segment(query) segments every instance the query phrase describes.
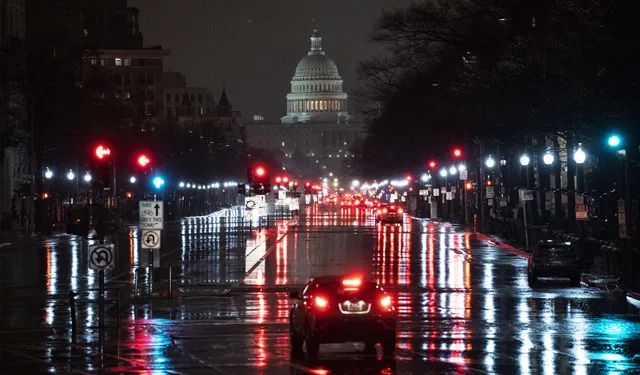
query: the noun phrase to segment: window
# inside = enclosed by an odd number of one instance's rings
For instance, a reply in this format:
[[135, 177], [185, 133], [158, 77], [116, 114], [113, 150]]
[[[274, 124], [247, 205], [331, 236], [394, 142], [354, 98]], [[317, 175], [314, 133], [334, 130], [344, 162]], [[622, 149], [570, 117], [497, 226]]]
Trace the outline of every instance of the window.
[[122, 66], [123, 64], [123, 59], [121, 58], [115, 58], [115, 66]]
[[200, 104], [202, 101], [202, 94], [198, 94], [197, 96], [197, 100]]
[[175, 94], [175, 102], [178, 103], [180, 102], [180, 94]]
[[191, 94], [190, 97], [191, 101], [194, 102], [195, 102], [195, 94]]
[[126, 66], [130, 66], [132, 62], [132, 59], [130, 58], [126, 58], [128, 59], [124, 59], [124, 65]]
[[154, 91], [152, 90], [146, 90], [146, 99], [149, 101], [153, 101], [154, 99]]
[[171, 102], [171, 96], [172, 98], [171, 94], [166, 94], [166, 102], [169, 103]]
[[130, 86], [131, 84], [131, 78], [129, 74], [125, 74], [123, 75], [124, 81], [124, 85], [126, 86]]
[[90, 65], [94, 66], [97, 65], [97, 58], [91, 58], [90, 61]]

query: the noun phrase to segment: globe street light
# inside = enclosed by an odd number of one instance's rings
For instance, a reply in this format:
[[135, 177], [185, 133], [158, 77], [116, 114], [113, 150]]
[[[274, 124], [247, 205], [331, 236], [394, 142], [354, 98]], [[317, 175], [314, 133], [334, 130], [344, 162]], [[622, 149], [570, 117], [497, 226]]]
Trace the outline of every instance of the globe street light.
[[84, 181], [88, 183], [90, 183], [92, 179], [92, 175], [88, 172], [87, 171], [83, 177]]
[[548, 149], [543, 156], [543, 163], [546, 165], [551, 165], [554, 163], [555, 159], [555, 158], [554, 154], [550, 151]]
[[71, 170], [70, 169], [66, 175], [66, 177], [69, 181], [73, 181], [75, 178], [75, 173]]
[[448, 173], [446, 169], [444, 168], [442, 168], [439, 173], [441, 177], [447, 177], [448, 175]]
[[458, 171], [462, 172], [466, 170], [466, 166], [464, 164], [460, 164], [458, 167]]
[[520, 158], [519, 161], [522, 166], [528, 166], [530, 163], [530, 158], [527, 154], [523, 154]]
[[46, 179], [50, 179], [53, 178], [54, 173], [48, 168], [46, 168], [46, 172], [45, 170], [44, 176]]
[[425, 173], [423, 173], [421, 177], [421, 181], [424, 182], [428, 182], [430, 180], [431, 176], [429, 174]]
[[581, 164], [585, 163], [586, 159], [587, 156], [585, 151], [583, 150], [581, 145], [579, 143], [578, 148], [574, 153], [573, 156], [574, 160], [577, 164]]
[[185, 183], [183, 182], [179, 182], [179, 186], [180, 188], [184, 188], [185, 187]]
[[131, 184], [135, 184], [137, 180], [135, 176], [131, 176], [129, 179], [129, 181]]
[[449, 174], [454, 175], [457, 173], [457, 170], [455, 166], [451, 166], [449, 169]]
[[486, 158], [485, 163], [486, 167], [490, 169], [494, 168], [496, 164], [495, 159], [491, 156], [490, 156]]

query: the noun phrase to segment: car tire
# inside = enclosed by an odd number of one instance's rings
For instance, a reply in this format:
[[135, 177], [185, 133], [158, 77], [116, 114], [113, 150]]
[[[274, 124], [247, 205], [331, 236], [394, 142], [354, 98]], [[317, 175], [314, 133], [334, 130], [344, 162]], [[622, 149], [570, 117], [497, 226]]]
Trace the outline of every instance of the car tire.
[[396, 332], [394, 331], [384, 340], [381, 343], [383, 355], [394, 355], [396, 348]]
[[578, 274], [571, 277], [571, 285], [575, 287], [580, 287], [581, 283], [581, 278], [580, 274]]
[[291, 356], [294, 357], [299, 357], [303, 352], [303, 348], [304, 338], [298, 333], [291, 329], [290, 336], [290, 344]]
[[305, 340], [306, 345], [306, 349], [307, 355], [311, 356], [315, 356], [318, 355], [319, 351], [319, 343], [315, 338], [311, 337]]
[[533, 273], [528, 273], [528, 283], [529, 287], [533, 288], [536, 286], [537, 282], [537, 276]]
[[376, 343], [375, 341], [365, 341], [364, 344], [364, 353], [367, 354], [377, 354], [377, 351], [375, 347]]

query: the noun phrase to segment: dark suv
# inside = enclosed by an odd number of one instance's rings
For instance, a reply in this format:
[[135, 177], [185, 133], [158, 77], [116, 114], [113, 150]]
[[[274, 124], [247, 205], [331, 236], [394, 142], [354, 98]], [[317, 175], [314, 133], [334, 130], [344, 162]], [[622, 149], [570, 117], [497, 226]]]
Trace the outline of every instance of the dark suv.
[[344, 276], [323, 276], [309, 279], [301, 295], [297, 292], [291, 292], [290, 297], [296, 300], [291, 306], [290, 315], [290, 339], [292, 356], [296, 356], [302, 353], [303, 343], [306, 344], [307, 354], [314, 355], [318, 353], [320, 343], [337, 343], [353, 341], [362, 341], [365, 345], [365, 351], [370, 353], [375, 352], [375, 344], [380, 343], [384, 354], [389, 355], [394, 354], [396, 343], [396, 310], [391, 296], [374, 282], [367, 281], [360, 277]]
[[539, 242], [538, 247], [531, 255], [528, 262], [528, 280], [529, 286], [534, 287], [537, 283], [539, 277], [554, 277], [569, 278], [573, 286], [580, 286], [581, 270], [580, 258], [576, 250], [572, 247], [570, 242], [557, 242], [549, 240]]

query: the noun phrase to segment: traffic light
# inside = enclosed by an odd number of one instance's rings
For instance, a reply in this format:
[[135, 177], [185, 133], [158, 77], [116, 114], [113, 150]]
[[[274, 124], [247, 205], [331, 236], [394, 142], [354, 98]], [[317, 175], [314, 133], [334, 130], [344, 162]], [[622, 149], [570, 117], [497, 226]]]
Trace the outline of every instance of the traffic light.
[[459, 159], [463, 156], [463, 152], [461, 148], [457, 147], [454, 147], [452, 150], [452, 154], [453, 158], [458, 159]]
[[[101, 185], [103, 189], [111, 186], [114, 176], [112, 151], [109, 146], [103, 143], [98, 143], [92, 150], [92, 169], [94, 172], [96, 178], [93, 183]], [[92, 183], [92, 180], [84, 180], [88, 183]]]
[[96, 146], [94, 150], [94, 154], [99, 161], [108, 160], [111, 154], [111, 151], [109, 147], [102, 144], [100, 144]]
[[247, 173], [248, 181], [252, 191], [256, 194], [264, 194], [270, 191], [271, 184], [270, 181], [270, 176], [268, 170], [264, 165], [259, 164], [253, 166], [249, 168]]
[[616, 149], [621, 146], [623, 141], [622, 137], [616, 134], [611, 134], [607, 139], [607, 145], [611, 148]]
[[313, 191], [311, 182], [305, 182], [304, 187], [305, 194], [313, 194]]
[[430, 170], [434, 170], [437, 166], [437, 162], [434, 160], [430, 160], [427, 165]]
[[162, 176], [158, 175], [152, 179], [152, 183], [154, 187], [158, 190], [160, 190], [165, 184], [165, 180]]
[[151, 165], [151, 160], [149, 156], [147, 154], [143, 153], [139, 154], [138, 154], [136, 158], [136, 163], [138, 167], [142, 168], [146, 168]]
[[472, 190], [473, 188], [473, 183], [471, 182], [466, 182], [465, 185], [466, 190]]

